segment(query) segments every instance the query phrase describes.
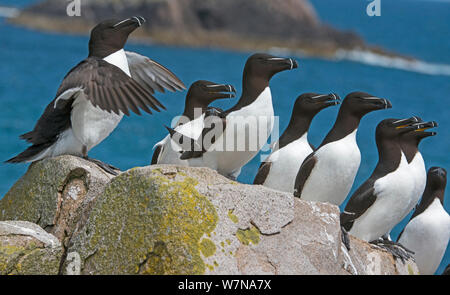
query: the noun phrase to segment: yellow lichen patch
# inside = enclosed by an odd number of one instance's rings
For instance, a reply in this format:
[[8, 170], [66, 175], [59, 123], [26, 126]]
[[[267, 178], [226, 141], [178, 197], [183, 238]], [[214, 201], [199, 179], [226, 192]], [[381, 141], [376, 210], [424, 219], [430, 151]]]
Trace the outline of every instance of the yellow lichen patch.
[[207, 197], [199, 193], [195, 187], [199, 182], [193, 178], [176, 175], [168, 177], [156, 168], [151, 171], [129, 171], [113, 179], [93, 209], [88, 224], [90, 235], [74, 241], [74, 248], [81, 252], [81, 257], [86, 256], [98, 249], [95, 255], [89, 258], [89, 265], [95, 266], [97, 273], [122, 274], [132, 273], [147, 274], [203, 274], [208, 266], [203, 262], [202, 254], [206, 257], [215, 252], [215, 244], [210, 240], [202, 237], [207, 236], [214, 230], [218, 221], [218, 217], [214, 206]]
[[[408, 270], [408, 274], [411, 275], [415, 275], [414, 271], [411, 265], [409, 263], [407, 268]], [[418, 272], [417, 274], [419, 274]]]
[[247, 245], [251, 243], [255, 245], [259, 243], [260, 239], [260, 234], [259, 230], [256, 227], [252, 226], [251, 227], [245, 230], [240, 229], [236, 232], [236, 236], [242, 244]]
[[232, 213], [234, 211], [232, 210], [228, 210], [228, 216], [232, 222], [237, 223], [239, 222], [238, 217]]
[[200, 249], [202, 253], [205, 257], [208, 257], [212, 256], [215, 252], [216, 251], [216, 247], [214, 243], [210, 239], [204, 238], [200, 243]]

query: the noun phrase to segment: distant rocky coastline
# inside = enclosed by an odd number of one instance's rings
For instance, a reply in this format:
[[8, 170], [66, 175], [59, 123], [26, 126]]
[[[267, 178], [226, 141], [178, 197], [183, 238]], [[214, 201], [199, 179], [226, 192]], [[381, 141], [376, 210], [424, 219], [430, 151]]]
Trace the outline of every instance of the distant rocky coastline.
[[93, 26], [101, 20], [113, 17], [118, 18], [126, 18], [133, 15], [143, 15], [147, 20], [143, 28], [133, 36], [140, 41], [169, 45], [197, 47], [206, 47], [253, 51], [280, 48], [309, 56], [332, 57], [340, 50], [361, 50], [389, 56], [396, 56], [380, 48], [367, 45], [362, 38], [353, 32], [337, 30], [321, 22], [308, 0], [229, 0], [225, 1], [213, 0], [137, 0], [130, 1], [120, 0], [81, 0], [81, 16], [68, 17], [66, 12], [69, 1], [45, 0], [22, 10], [16, 17], [9, 19], [11, 23], [34, 29], [76, 34], [87, 34]]

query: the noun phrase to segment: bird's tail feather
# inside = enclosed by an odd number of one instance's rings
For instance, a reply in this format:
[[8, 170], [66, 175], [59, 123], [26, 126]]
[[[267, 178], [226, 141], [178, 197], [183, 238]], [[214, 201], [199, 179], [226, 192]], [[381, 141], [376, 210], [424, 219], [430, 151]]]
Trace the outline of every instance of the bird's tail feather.
[[19, 138], [25, 140], [29, 142], [32, 140], [34, 132], [32, 131], [27, 133], [26, 133], [19, 136]]
[[5, 163], [18, 163], [29, 162], [37, 160], [39, 154], [46, 150], [47, 148], [51, 146], [51, 143], [43, 143], [45, 144], [33, 145], [29, 147], [24, 151], [18, 155], [6, 161]]

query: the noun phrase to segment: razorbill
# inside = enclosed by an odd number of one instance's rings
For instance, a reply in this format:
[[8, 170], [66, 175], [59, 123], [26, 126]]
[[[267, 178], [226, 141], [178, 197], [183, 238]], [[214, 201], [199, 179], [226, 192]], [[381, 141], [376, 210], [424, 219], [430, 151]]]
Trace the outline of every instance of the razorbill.
[[419, 150], [419, 144], [424, 138], [436, 135], [436, 132], [425, 132], [426, 129], [437, 127], [436, 121], [423, 124], [422, 118], [416, 117], [417, 121], [417, 125], [423, 126], [423, 129], [419, 129], [412, 132], [403, 133], [400, 137], [400, 145], [408, 163], [408, 168], [412, 177], [414, 177], [414, 188], [412, 192], [412, 204], [410, 204], [408, 212], [410, 212], [418, 202], [424, 191], [427, 179], [427, 174], [423, 157]]
[[341, 105], [335, 124], [318, 148], [304, 160], [296, 176], [295, 184], [294, 195], [304, 200], [324, 202], [328, 202], [339, 206], [344, 202], [351, 188], [360, 165], [361, 155], [356, 139], [356, 135], [360, 121], [364, 115], [376, 110], [391, 108], [391, 104], [387, 99], [379, 98], [363, 92], [354, 92], [347, 95]]
[[[414, 185], [411, 197], [411, 202], [407, 208], [407, 212], [410, 212], [418, 202], [424, 191], [427, 177], [427, 174], [424, 161], [422, 155], [419, 150], [419, 145], [423, 138], [436, 135], [436, 132], [423, 132], [425, 129], [437, 127], [437, 122], [430, 122], [428, 127], [423, 130], [417, 130], [414, 132], [409, 132], [405, 133], [400, 136], [400, 145], [408, 163], [409, 174], [414, 178]], [[414, 117], [417, 121], [416, 125], [423, 123], [423, 120], [419, 117]], [[391, 239], [389, 234], [384, 237], [384, 239]]]
[[406, 157], [401, 148], [400, 140], [401, 136], [408, 132], [421, 132], [434, 122], [421, 123], [417, 124], [417, 119], [413, 117], [408, 119], [385, 119], [377, 125], [375, 137], [379, 155], [379, 159], [374, 171], [370, 177], [354, 192], [341, 215], [341, 224], [346, 231], [356, 237], [383, 247], [390, 251], [394, 256], [402, 259], [411, 257], [406, 249], [389, 240], [379, 240], [379, 238], [386, 234], [408, 214], [410, 206], [413, 202], [413, 195], [415, 179], [411, 174]]
[[[218, 99], [229, 98], [234, 98], [236, 91], [233, 85], [218, 84], [204, 80], [200, 80], [193, 83], [190, 87], [186, 96], [184, 112], [180, 117], [174, 128], [178, 132], [188, 137], [197, 139], [200, 136], [204, 126], [204, 120], [205, 114], [216, 111], [221, 112], [221, 110], [216, 108], [208, 108], [209, 104]], [[177, 143], [172, 140], [169, 133], [166, 137], [155, 145], [151, 164], [170, 164], [182, 166], [188, 166], [187, 160], [181, 160], [179, 151], [182, 149]]]
[[306, 157], [313, 152], [314, 148], [308, 141], [307, 137], [309, 128], [314, 116], [327, 107], [339, 104], [340, 97], [334, 93], [328, 94], [306, 93], [299, 96], [295, 102], [290, 121], [286, 129], [274, 146], [272, 153], [261, 164], [253, 183], [263, 185], [278, 190], [293, 193], [294, 189], [296, 175], [301, 165]]
[[427, 275], [431, 275], [435, 273], [445, 253], [450, 237], [450, 217], [444, 208], [444, 196], [447, 179], [447, 174], [445, 168], [435, 167], [431, 167], [428, 172], [425, 191], [409, 222], [400, 235], [397, 241], [404, 246], [414, 252], [414, 258], [421, 274]]
[[[266, 142], [272, 131], [274, 123], [274, 114], [271, 91], [269, 85], [271, 78], [277, 73], [287, 70], [291, 70], [298, 67], [297, 62], [290, 58], [283, 58], [261, 53], [256, 53], [249, 57], [245, 65], [243, 73], [243, 88], [241, 97], [236, 105], [217, 116], [211, 116], [211, 123], [206, 123], [199, 142], [187, 145], [190, 149], [183, 152], [180, 158], [184, 160], [188, 160], [189, 166], [208, 167], [231, 179], [236, 179], [242, 167], [256, 155]], [[186, 143], [189, 139], [183, 139], [183, 135], [174, 133], [178, 138], [176, 142], [182, 140]], [[191, 150], [195, 146], [200, 149]]]
[[146, 20], [141, 17], [133, 17], [123, 20], [109, 20], [101, 22], [91, 32], [89, 44], [89, 56], [72, 69], [64, 78], [57, 92], [55, 99], [48, 105], [32, 131], [19, 137], [33, 144], [23, 152], [6, 162], [13, 163], [32, 162], [46, 158], [66, 154], [80, 156], [96, 163], [106, 171], [113, 174], [117, 174], [113, 167], [100, 161], [88, 158], [88, 152], [107, 137], [116, 127], [124, 115], [130, 115], [129, 109], [140, 116], [140, 109], [150, 114], [152, 109], [160, 112], [159, 108], [166, 109], [153, 95], [155, 91], [164, 92], [165, 89], [172, 91], [185, 89], [184, 84], [168, 69], [156, 62], [146, 57], [133, 52], [126, 52], [123, 48], [129, 35]]

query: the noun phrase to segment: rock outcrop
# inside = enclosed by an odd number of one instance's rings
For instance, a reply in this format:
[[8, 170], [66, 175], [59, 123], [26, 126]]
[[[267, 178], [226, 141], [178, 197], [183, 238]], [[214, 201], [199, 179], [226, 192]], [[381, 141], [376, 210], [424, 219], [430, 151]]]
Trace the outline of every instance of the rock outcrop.
[[127, 18], [133, 15], [142, 15], [148, 20], [144, 26], [145, 30], [139, 30], [133, 33], [133, 37], [149, 38], [153, 41], [164, 44], [195, 46], [206, 46], [250, 50], [266, 50], [273, 47], [289, 48], [296, 51], [301, 50], [304, 54], [332, 56], [339, 49], [368, 49], [364, 41], [354, 33], [335, 29], [321, 22], [312, 6], [308, 0], [229, 0], [225, 1], [215, 0], [136, 0], [132, 1], [118, 0], [81, 0], [80, 16], [67, 16], [68, 1], [52, 0], [46, 0], [31, 6], [20, 13], [12, 22], [29, 27], [40, 29], [73, 33], [88, 33], [92, 26], [101, 20], [113, 17], [118, 18]]
[[55, 275], [59, 273], [60, 264], [63, 252], [61, 244], [57, 238], [45, 231], [37, 225], [33, 223], [22, 221], [0, 221], [0, 275], [6, 275], [15, 274], [26, 275], [30, 274]]
[[[130, 169], [113, 178], [91, 163], [71, 155], [41, 161], [31, 165], [27, 173], [17, 182], [0, 202], [0, 220], [23, 220], [35, 230], [41, 226], [48, 232], [49, 240], [59, 239], [61, 245], [48, 248], [48, 243], [42, 242], [30, 250], [23, 251], [12, 259], [8, 247], [23, 243], [3, 238], [2, 224], [15, 224], [10, 221], [0, 223], [0, 273], [40, 273], [39, 265], [54, 265], [48, 273], [71, 274], [75, 273], [88, 274], [418, 274], [417, 267], [412, 261], [402, 262], [393, 260], [392, 255], [355, 238], [351, 238], [352, 249], [348, 252], [341, 240], [338, 207], [329, 204], [301, 201], [290, 194], [272, 190], [265, 187], [241, 184], [227, 179], [207, 168], [193, 168], [158, 165]], [[46, 254], [33, 255], [34, 266], [17, 262], [28, 255], [24, 252], [36, 249]], [[36, 239], [36, 235], [29, 234], [30, 239]], [[20, 234], [14, 231], [12, 238]]]

